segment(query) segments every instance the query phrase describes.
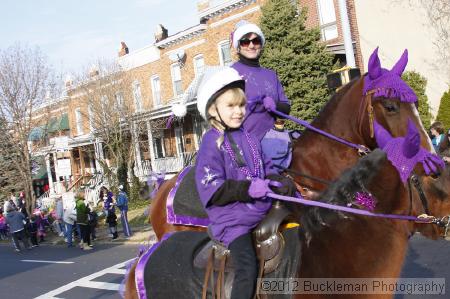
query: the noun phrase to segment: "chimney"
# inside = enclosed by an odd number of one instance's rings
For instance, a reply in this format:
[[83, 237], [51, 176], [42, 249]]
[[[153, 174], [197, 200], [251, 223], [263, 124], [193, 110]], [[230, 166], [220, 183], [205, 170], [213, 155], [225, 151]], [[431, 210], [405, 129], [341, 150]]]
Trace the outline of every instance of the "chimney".
[[210, 4], [209, 2], [211, 1], [207, 0], [200, 0], [198, 1], [197, 2], [197, 12], [199, 13], [203, 11], [204, 11], [209, 8]]
[[129, 53], [129, 50], [125, 42], [122, 41], [121, 44], [118, 54], [119, 58], [120, 57], [124, 56]]
[[155, 41], [158, 42], [163, 40], [167, 38], [168, 36], [168, 31], [163, 25], [159, 24], [158, 23], [157, 28], [155, 35]]
[[99, 75], [99, 71], [97, 66], [93, 65], [92, 65], [89, 71], [89, 76], [90, 78], [94, 78]]
[[65, 87], [68, 89], [72, 87], [73, 81], [70, 75], [67, 75], [65, 79]]

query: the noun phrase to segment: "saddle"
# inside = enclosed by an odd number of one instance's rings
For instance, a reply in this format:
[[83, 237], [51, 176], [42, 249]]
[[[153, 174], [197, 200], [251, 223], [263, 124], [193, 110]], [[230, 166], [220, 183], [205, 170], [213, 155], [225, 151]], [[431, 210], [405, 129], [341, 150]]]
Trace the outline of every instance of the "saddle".
[[[259, 268], [258, 278], [262, 278], [264, 274], [271, 273], [276, 270], [283, 256], [283, 252], [285, 245], [285, 241], [279, 229], [282, 222], [288, 219], [291, 213], [281, 202], [275, 201], [269, 212], [259, 225], [255, 229], [253, 233], [254, 239], [254, 243], [258, 259], [260, 263]], [[205, 269], [205, 273], [202, 294], [202, 298], [205, 299], [210, 281], [211, 293], [216, 294], [216, 298], [225, 298], [225, 273], [232, 274], [234, 270], [232, 264], [232, 257], [229, 250], [217, 241], [211, 240], [201, 249], [194, 259], [194, 266], [201, 269]], [[215, 270], [218, 274], [216, 284], [214, 281], [214, 274]], [[259, 293], [257, 288], [257, 294]]]

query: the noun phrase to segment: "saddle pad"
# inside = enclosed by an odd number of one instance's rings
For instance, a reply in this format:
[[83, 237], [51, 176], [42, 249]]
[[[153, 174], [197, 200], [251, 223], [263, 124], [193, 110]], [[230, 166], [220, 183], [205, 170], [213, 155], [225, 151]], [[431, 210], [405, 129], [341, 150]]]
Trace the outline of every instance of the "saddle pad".
[[201, 226], [207, 226], [209, 222], [208, 216], [200, 200], [195, 181], [195, 167], [186, 167], [179, 175], [176, 183], [168, 195], [167, 206], [167, 217], [168, 223], [175, 224]]
[[[201, 298], [204, 275], [204, 269], [199, 269], [193, 265], [193, 260], [196, 255], [210, 240], [206, 232], [183, 231], [174, 233], [166, 240], [162, 242], [159, 246], [152, 254], [144, 268], [144, 279], [147, 298], [157, 299], [168, 298], [190, 299]], [[282, 260], [278, 268], [273, 272], [265, 276], [265, 278], [287, 278], [296, 277], [300, 265], [301, 247], [301, 231], [299, 227], [295, 227], [282, 232], [286, 242]], [[270, 295], [269, 298], [292, 298], [291, 294]]]
[[144, 271], [144, 279], [147, 298], [158, 299], [177, 298], [181, 299], [186, 298], [186, 299], [201, 298], [204, 270], [195, 268], [192, 262], [196, 252], [206, 244], [210, 240], [206, 232], [202, 232], [184, 231], [175, 233], [166, 240], [160, 244], [158, 248], [153, 252], [146, 265]]

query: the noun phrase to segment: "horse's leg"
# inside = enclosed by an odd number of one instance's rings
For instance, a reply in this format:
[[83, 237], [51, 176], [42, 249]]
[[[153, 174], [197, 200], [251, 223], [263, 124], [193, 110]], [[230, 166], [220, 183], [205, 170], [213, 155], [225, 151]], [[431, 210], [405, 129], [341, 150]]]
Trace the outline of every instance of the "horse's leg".
[[136, 262], [131, 268], [128, 275], [125, 285], [125, 299], [137, 299], [139, 298], [137, 292], [135, 281], [135, 271], [137, 263], [137, 260]]

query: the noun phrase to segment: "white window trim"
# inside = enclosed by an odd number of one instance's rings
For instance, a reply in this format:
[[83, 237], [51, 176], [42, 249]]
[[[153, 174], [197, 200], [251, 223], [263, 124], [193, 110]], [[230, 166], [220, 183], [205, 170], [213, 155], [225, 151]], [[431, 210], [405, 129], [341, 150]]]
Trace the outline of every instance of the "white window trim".
[[171, 75], [172, 82], [173, 94], [174, 97], [177, 97], [183, 94], [183, 92], [182, 92], [179, 94], [177, 94], [176, 88], [173, 68], [176, 66], [178, 66], [180, 69], [180, 81], [182, 82], [181, 72], [181, 68], [180, 63], [177, 62], [170, 65]]
[[[139, 81], [137, 80], [132, 83], [132, 91], [134, 102], [135, 110], [136, 112], [140, 112], [143, 110], [142, 95], [141, 85]], [[139, 103], [138, 100], [136, 97], [136, 89], [138, 85], [139, 87]]]
[[196, 62], [200, 60], [201, 58], [203, 61], [203, 68], [205, 67], [204, 56], [203, 54], [199, 54], [193, 57], [193, 63], [194, 73], [196, 77], [198, 74], [197, 66]]
[[75, 109], [75, 116], [77, 132], [78, 135], [82, 135], [84, 134], [83, 127], [83, 121], [82, 117], [81, 108], [80, 109], [79, 107]]
[[[161, 80], [159, 76], [155, 74], [150, 77], [150, 81], [152, 90], [153, 106], [154, 108], [162, 106], [161, 87]], [[157, 102], [156, 94], [156, 90], [154, 82], [155, 78], [159, 80], [159, 99]]]
[[[228, 44], [230, 47], [231, 45], [229, 40], [222, 40], [224, 41], [220, 41], [217, 46], [218, 53], [219, 57], [220, 65], [223, 66], [224, 66], [224, 63], [222, 55], [222, 50], [221, 52], [222, 45]], [[230, 51], [230, 56], [231, 54], [231, 49]]]
[[94, 132], [94, 116], [92, 108], [92, 105], [90, 104], [89, 103], [88, 108], [89, 124], [90, 132]]
[[[332, 9], [334, 13], [334, 16], [332, 16], [332, 20], [330, 20], [327, 22], [324, 21], [324, 9], [321, 4], [321, 0], [317, 0], [318, 14], [321, 33], [321, 36], [323, 41], [327, 41], [335, 39], [339, 37], [339, 34], [337, 26], [337, 21], [336, 8], [334, 4], [334, 1], [330, 0], [329, 0], [332, 5]], [[326, 38], [325, 34], [325, 30], [328, 28], [332, 27], [333, 25], [336, 29], [335, 34], [336, 35], [330, 38]]]

